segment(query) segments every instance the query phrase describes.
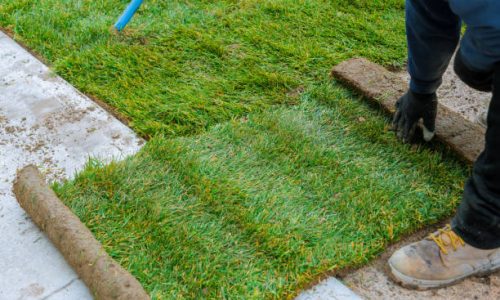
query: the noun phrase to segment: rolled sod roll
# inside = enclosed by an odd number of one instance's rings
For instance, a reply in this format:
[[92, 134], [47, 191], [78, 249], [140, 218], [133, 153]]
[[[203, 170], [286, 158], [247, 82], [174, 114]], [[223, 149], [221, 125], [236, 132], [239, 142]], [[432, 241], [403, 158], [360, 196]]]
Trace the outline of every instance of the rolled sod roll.
[[31, 165], [19, 170], [14, 185], [14, 192], [19, 203], [39, 228], [46, 233], [49, 238], [88, 287], [96, 299], [126, 299], [141, 300], [150, 298], [141, 285], [131, 274], [124, 269], [107, 254], [102, 246], [94, 237], [90, 231], [69, 208], [61, 202], [53, 191], [46, 183], [42, 175], [35, 166]]
[[[339, 80], [367, 98], [373, 102], [378, 104], [386, 111], [392, 115], [395, 111], [395, 102], [408, 90], [408, 83], [402, 80], [401, 77], [393, 73], [381, 66], [371, 62], [363, 58], [354, 58], [336, 65], [331, 72], [331, 76]], [[467, 163], [472, 164], [483, 150], [485, 143], [485, 135], [486, 129], [481, 126], [466, 119], [460, 114], [451, 110], [442, 104], [438, 104], [438, 113], [436, 119], [436, 138], [452, 149]]]

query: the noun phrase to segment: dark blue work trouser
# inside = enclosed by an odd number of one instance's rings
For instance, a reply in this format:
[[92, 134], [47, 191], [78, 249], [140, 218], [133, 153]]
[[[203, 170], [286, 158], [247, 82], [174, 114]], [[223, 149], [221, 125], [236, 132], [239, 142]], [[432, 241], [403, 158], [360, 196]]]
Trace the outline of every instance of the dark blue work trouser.
[[[493, 96], [488, 113], [485, 149], [475, 163], [472, 176], [466, 184], [462, 200], [457, 213], [452, 222], [452, 229], [469, 244], [478, 248], [489, 249], [500, 247], [500, 0], [406, 0], [408, 52], [408, 69], [411, 76], [410, 89], [417, 93], [434, 93], [441, 83], [442, 76], [450, 60], [460, 41], [460, 46], [457, 60], [472, 74], [486, 75], [493, 88]], [[462, 21], [468, 26], [461, 42], [460, 33]]]

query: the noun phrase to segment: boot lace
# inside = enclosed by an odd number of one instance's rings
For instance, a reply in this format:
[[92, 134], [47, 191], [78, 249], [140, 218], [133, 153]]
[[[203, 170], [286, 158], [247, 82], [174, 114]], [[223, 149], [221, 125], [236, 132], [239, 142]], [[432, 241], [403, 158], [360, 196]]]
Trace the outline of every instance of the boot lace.
[[[448, 255], [447, 247], [451, 246], [455, 252], [460, 246], [465, 246], [465, 242], [457, 235], [453, 232], [449, 224], [444, 227], [445, 228], [438, 229], [438, 231], [429, 235], [428, 238], [434, 241], [441, 250], [443, 254]], [[447, 239], [443, 239], [446, 235]]]

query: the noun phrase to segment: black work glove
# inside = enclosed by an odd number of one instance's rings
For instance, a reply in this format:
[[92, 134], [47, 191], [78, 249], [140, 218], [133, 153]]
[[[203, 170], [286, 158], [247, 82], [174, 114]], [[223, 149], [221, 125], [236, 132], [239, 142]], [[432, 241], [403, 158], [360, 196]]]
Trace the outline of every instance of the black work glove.
[[419, 120], [423, 118], [423, 136], [425, 141], [429, 141], [434, 137], [435, 131], [435, 123], [437, 112], [437, 107], [438, 103], [436, 94], [417, 94], [410, 90], [396, 102], [396, 112], [393, 119], [393, 128], [397, 135], [403, 142], [407, 143], [413, 140], [415, 130]]

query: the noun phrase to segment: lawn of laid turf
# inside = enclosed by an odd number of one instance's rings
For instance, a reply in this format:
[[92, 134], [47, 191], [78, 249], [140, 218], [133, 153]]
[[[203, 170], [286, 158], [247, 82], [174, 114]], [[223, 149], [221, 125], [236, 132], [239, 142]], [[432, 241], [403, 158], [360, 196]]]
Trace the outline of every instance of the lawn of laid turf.
[[139, 154], [124, 161], [104, 166], [94, 161], [73, 181], [56, 185], [55, 190], [105, 246], [108, 252], [135, 275], [155, 299], [186, 298], [280, 298], [294, 295], [304, 286], [327, 273], [364, 264], [401, 236], [451, 214], [459, 200], [463, 181], [469, 171], [440, 147], [413, 147], [401, 144], [387, 128], [387, 119], [328, 78], [330, 67], [346, 58], [362, 56], [386, 65], [403, 66], [405, 57], [403, 0], [381, 1], [356, 0], [166, 1], [147, 0], [124, 34], [116, 36], [109, 33], [108, 29], [128, 1], [40, 0], [0, 0], [0, 25], [51, 64], [56, 72], [81, 90], [105, 102], [130, 121], [130, 125], [137, 133], [152, 138]]
[[161, 133], [171, 136], [201, 132], [209, 126], [251, 112], [259, 111], [275, 104], [296, 104], [297, 100], [288, 93], [298, 88], [310, 86], [323, 79], [333, 65], [351, 56], [364, 56], [380, 63], [402, 65], [405, 54], [403, 0], [338, 0], [334, 1], [308, 0], [183, 1], [175, 0], [147, 0], [122, 36], [113, 36], [107, 31], [129, 1], [39, 0], [0, 0], [0, 27], [6, 28], [31, 49], [40, 54], [55, 68], [56, 72], [82, 91], [110, 104], [130, 120], [130, 126], [145, 137]]
[[[324, 86], [304, 95], [300, 106], [278, 108], [213, 127], [201, 136], [170, 139], [153, 138], [139, 154], [125, 161], [102, 167], [94, 162], [72, 182], [56, 186], [57, 193], [96, 235], [112, 256], [130, 270], [156, 299], [185, 298], [195, 299], [206, 298], [248, 299], [281, 298], [295, 295], [301, 287], [329, 272], [366, 263], [385, 248], [387, 244], [403, 234], [449, 215], [459, 199], [466, 171], [455, 161], [441, 158], [440, 153], [401, 145], [390, 132], [384, 131], [385, 124], [380, 115], [369, 116], [372, 112], [340, 91]], [[357, 125], [360, 115], [367, 119]], [[317, 104], [321, 100], [329, 104]]]

